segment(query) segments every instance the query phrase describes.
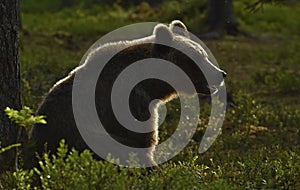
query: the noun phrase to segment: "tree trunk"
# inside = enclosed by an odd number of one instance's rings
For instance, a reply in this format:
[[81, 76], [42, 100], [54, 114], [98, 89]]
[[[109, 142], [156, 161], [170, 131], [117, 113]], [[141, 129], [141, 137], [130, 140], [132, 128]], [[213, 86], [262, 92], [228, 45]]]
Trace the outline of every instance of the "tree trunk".
[[63, 9], [64, 8], [73, 6], [75, 3], [75, 1], [73, 0], [62, 0], [60, 4], [60, 9]]
[[208, 0], [207, 5], [207, 7], [206, 22], [208, 26], [210, 31], [218, 34], [221, 36], [226, 33], [230, 35], [237, 35], [238, 33], [238, 27], [239, 25], [236, 16], [235, 16], [233, 7], [232, 0]]
[[[18, 5], [18, 0], [0, 0], [0, 136], [1, 146], [4, 147], [11, 144], [16, 143], [18, 129], [16, 125], [8, 119], [4, 112], [4, 108], [8, 107], [16, 109], [21, 109], [20, 86], [20, 66], [18, 56], [18, 32], [20, 24]], [[5, 160], [1, 160], [0, 170], [10, 165], [10, 161], [14, 162], [14, 158], [10, 153], [9, 157], [4, 155]]]

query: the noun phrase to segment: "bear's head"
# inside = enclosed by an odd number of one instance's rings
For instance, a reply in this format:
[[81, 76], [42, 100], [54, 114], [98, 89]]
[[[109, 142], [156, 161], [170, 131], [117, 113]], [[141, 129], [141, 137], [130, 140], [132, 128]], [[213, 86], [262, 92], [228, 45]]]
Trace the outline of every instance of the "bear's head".
[[[107, 97], [112, 92], [112, 88], [117, 89], [118, 94], [125, 94], [122, 92], [132, 88], [132, 94], [139, 94], [143, 99], [146, 95], [151, 99], [169, 100], [178, 95], [183, 94], [194, 95], [195, 93], [210, 94], [216, 93], [218, 89], [223, 83], [226, 73], [213, 64], [215, 60], [203, 43], [195, 36], [188, 32], [187, 28], [182, 22], [175, 20], [168, 25], [161, 24], [157, 24], [154, 28], [151, 36], [127, 41], [118, 41], [101, 45], [92, 50], [85, 60], [83, 64], [73, 72], [79, 73], [82, 72], [81, 76], [87, 76], [87, 81], [89, 81], [90, 73], [95, 73], [98, 78], [96, 91], [97, 97]], [[157, 75], [170, 77], [172, 81], [181, 82], [181, 87], [175, 89], [168, 81], [161, 80]], [[167, 61], [169, 65], [176, 66], [184, 75], [178, 75], [173, 71], [164, 69]], [[180, 81], [186, 76], [193, 84], [194, 89], [189, 88], [187, 89], [185, 83]], [[83, 86], [91, 86], [89, 83]], [[146, 67], [150, 64], [150, 68]]]
[[[165, 60], [169, 61], [177, 66], [186, 73], [191, 80], [194, 84], [197, 93], [208, 94], [215, 93], [219, 87], [223, 85], [223, 81], [226, 73], [213, 64], [214, 58], [206, 51], [209, 51], [201, 41], [194, 35], [189, 33], [185, 25], [181, 21], [175, 20], [167, 26], [163, 24], [159, 24], [154, 28], [153, 33], [155, 44], [153, 50], [154, 54], [161, 55]], [[183, 93], [189, 93], [188, 91]]]

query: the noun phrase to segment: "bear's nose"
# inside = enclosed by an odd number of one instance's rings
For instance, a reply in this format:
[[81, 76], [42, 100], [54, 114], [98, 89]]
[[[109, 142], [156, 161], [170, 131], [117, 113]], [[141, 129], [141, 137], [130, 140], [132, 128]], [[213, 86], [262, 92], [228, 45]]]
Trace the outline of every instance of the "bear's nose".
[[223, 78], [226, 78], [227, 73], [223, 71], [222, 72]]

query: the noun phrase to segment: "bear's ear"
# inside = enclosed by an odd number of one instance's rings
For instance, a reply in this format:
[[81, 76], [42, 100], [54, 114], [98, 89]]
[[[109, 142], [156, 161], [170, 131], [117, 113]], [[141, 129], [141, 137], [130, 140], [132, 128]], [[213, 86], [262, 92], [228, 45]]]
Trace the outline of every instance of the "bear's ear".
[[162, 24], [157, 24], [159, 25], [156, 25], [153, 31], [153, 35], [155, 36], [155, 44], [153, 45], [152, 52], [154, 56], [166, 56], [170, 50], [170, 44], [171, 44], [173, 39], [173, 35], [170, 29], [166, 25]]
[[181, 35], [189, 38], [189, 34], [187, 28], [184, 24], [184, 23], [178, 20], [175, 20], [171, 22], [169, 26], [170, 30], [175, 34]]
[[153, 31], [153, 36], [154, 34], [156, 43], [163, 43], [167, 44], [171, 43], [171, 42], [173, 39], [173, 35], [171, 31], [166, 25], [162, 24], [157, 24], [159, 25], [156, 25]]

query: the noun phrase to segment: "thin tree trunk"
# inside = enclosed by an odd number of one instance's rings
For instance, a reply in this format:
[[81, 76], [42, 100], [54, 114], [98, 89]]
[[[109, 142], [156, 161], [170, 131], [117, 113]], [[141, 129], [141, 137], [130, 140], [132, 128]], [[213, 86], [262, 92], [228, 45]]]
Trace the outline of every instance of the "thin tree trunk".
[[60, 9], [63, 9], [64, 8], [73, 6], [75, 3], [75, 1], [73, 0], [62, 0], [60, 4]]
[[234, 35], [238, 34], [238, 27], [239, 25], [236, 16], [235, 16], [233, 7], [232, 0], [208, 0], [207, 5], [207, 7], [206, 22], [208, 26], [210, 31], [213, 32], [217, 33], [222, 36], [223, 34], [227, 34]]
[[[16, 109], [21, 109], [20, 86], [20, 66], [18, 56], [18, 32], [20, 24], [18, 8], [18, 0], [0, 0], [0, 136], [1, 146], [4, 147], [11, 144], [16, 143], [18, 129], [16, 125], [8, 119], [4, 112], [4, 108], [8, 107]], [[0, 169], [6, 168], [11, 164], [13, 164], [14, 158], [10, 151], [7, 156], [4, 155], [5, 160], [1, 160]]]

